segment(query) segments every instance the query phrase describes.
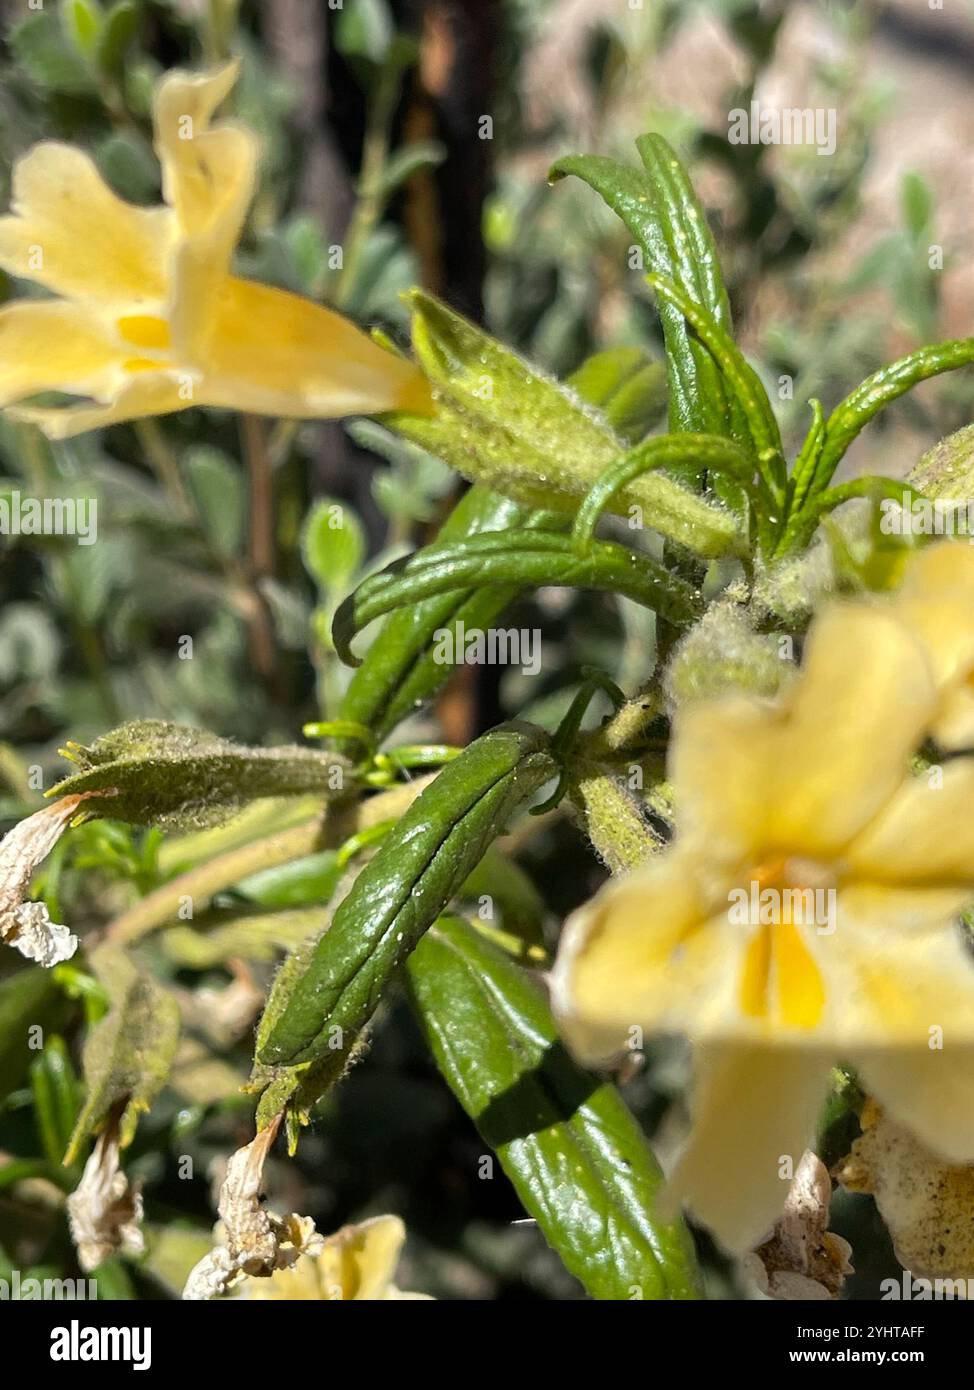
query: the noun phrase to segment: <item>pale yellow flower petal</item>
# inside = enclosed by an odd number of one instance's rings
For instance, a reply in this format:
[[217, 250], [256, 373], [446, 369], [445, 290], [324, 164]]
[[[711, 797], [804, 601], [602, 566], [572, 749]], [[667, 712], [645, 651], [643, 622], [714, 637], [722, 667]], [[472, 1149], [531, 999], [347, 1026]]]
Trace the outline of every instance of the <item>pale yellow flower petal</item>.
[[729, 1250], [740, 1253], [750, 1250], [768, 1236], [784, 1206], [791, 1180], [811, 1139], [829, 1087], [829, 1058], [825, 1052], [777, 1050], [759, 1044], [695, 1048], [694, 1123], [690, 1138], [671, 1180], [671, 1189]]
[[670, 775], [676, 789], [680, 839], [700, 847], [702, 864], [711, 861], [718, 870], [725, 865], [739, 866], [744, 859], [762, 854], [771, 810], [770, 803], [779, 773], [773, 762], [782, 716], [772, 703], [747, 696], [730, 695], [683, 706], [677, 714], [670, 752]]
[[428, 1300], [428, 1295], [400, 1291], [392, 1282], [406, 1237], [405, 1227], [397, 1216], [382, 1216], [344, 1227], [326, 1240], [318, 1255], [300, 1257], [289, 1269], [275, 1271], [268, 1279], [247, 1279], [241, 1289], [241, 1296], [250, 1299], [269, 1300], [366, 1301], [404, 1300]]
[[579, 1056], [589, 1062], [604, 1060], [628, 1046], [643, 1045], [635, 1029], [647, 1033], [670, 1031], [707, 1035], [730, 1029], [737, 1014], [735, 991], [743, 934], [724, 919], [708, 921], [708, 906], [695, 883], [692, 862], [678, 850], [603, 888], [593, 901], [567, 919], [551, 980], [552, 1002], [563, 1032]]
[[323, 1271], [329, 1271], [336, 1286], [341, 1285], [343, 1299], [368, 1300], [384, 1299], [393, 1279], [406, 1236], [405, 1228], [399, 1217], [381, 1216], [344, 1228], [328, 1239], [319, 1260]]
[[[908, 780], [846, 851], [845, 861], [856, 877], [897, 884], [966, 885], [974, 899], [974, 761], [962, 759], [947, 764], [933, 782], [927, 772]], [[974, 629], [974, 607], [968, 620]]]
[[974, 606], [974, 547], [967, 543], [949, 541], [930, 546], [910, 557], [901, 586], [894, 597], [895, 610], [924, 644], [941, 694], [941, 706], [931, 729], [938, 743], [948, 749], [974, 746], [974, 622], [970, 621]]
[[932, 726], [931, 732], [936, 742], [943, 748], [949, 751], [974, 748], [974, 683], [969, 676], [944, 692], [938, 715]]
[[17, 301], [0, 308], [0, 407], [44, 391], [57, 391], [96, 396], [108, 395], [117, 388], [122, 378], [123, 353], [116, 341], [82, 305], [57, 300], [31, 301]]
[[81, 405], [74, 407], [12, 407], [8, 413], [12, 418], [38, 426], [49, 439], [63, 439], [115, 423], [182, 410], [190, 403], [180, 394], [181, 386], [171, 375], [152, 372], [128, 378], [111, 401], [104, 404]]
[[293, 1264], [286, 1268], [276, 1270], [266, 1278], [248, 1277], [240, 1286], [238, 1296], [247, 1300], [266, 1301], [320, 1301], [327, 1296], [323, 1291], [318, 1256], [301, 1255]]
[[0, 218], [0, 266], [13, 275], [32, 280], [66, 297], [95, 303], [108, 312], [127, 306], [160, 305], [166, 298], [168, 261], [172, 245], [173, 220], [168, 208], [139, 208], [118, 198], [105, 182], [91, 159], [78, 148], [56, 142], [42, 142], [16, 163], [13, 176], [13, 216]]
[[801, 676], [774, 705], [734, 698], [690, 705], [677, 721], [672, 773], [678, 799], [680, 828], [708, 855], [723, 860], [783, 853], [825, 859], [837, 853], [881, 807], [905, 775], [909, 755], [920, 740], [935, 709], [936, 692], [920, 646], [893, 613], [865, 604], [832, 604], [815, 622], [808, 640]]
[[914, 1050], [924, 1051], [943, 1034], [945, 1048], [974, 1044], [974, 959], [953, 919], [966, 895], [950, 889], [909, 890], [855, 885], [839, 892], [837, 930], [829, 936], [810, 933], [807, 939], [827, 985], [828, 1009], [822, 1031], [832, 1038], [835, 1055], [847, 1055], [855, 1049], [886, 1049], [892, 1058]]
[[944, 684], [974, 667], [974, 624], [970, 621], [974, 605], [974, 547], [966, 543], [949, 541], [928, 547], [911, 556], [904, 573], [903, 581], [893, 598], [894, 609], [924, 643], [938, 684]]
[[430, 409], [430, 388], [416, 367], [377, 346], [371, 339], [343, 317], [312, 302], [278, 289], [234, 278], [228, 279], [215, 307], [213, 330], [206, 355], [202, 401], [209, 404], [290, 417], [322, 418], [400, 409], [421, 411]]
[[221, 271], [225, 272], [254, 190], [258, 141], [251, 130], [228, 121], [211, 128], [212, 115], [230, 92], [239, 74], [239, 61], [233, 60], [199, 74], [175, 70], [164, 75], [155, 91], [153, 110], [156, 151], [163, 169], [163, 196], [175, 211], [183, 237], [207, 240]]
[[[853, 1056], [853, 1061], [865, 1087], [893, 1118], [905, 1126], [935, 1154], [955, 1164], [974, 1163], [974, 1044], [967, 1042], [949, 1042], [949, 1030], [942, 1050], [926, 1047], [913, 1050], [881, 1049]], [[970, 1037], [970, 1024], [963, 1031]]]

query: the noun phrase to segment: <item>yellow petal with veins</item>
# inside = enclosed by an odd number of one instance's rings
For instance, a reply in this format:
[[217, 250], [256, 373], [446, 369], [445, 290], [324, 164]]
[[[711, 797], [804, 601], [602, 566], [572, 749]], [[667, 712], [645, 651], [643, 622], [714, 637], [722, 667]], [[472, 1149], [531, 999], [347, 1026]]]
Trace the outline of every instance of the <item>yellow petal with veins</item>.
[[83, 306], [64, 301], [18, 301], [0, 308], [0, 406], [45, 391], [58, 391], [103, 396], [116, 390], [122, 375], [120, 347]]
[[759, 1044], [696, 1048], [694, 1056], [695, 1082], [692, 1134], [671, 1179], [671, 1189], [730, 1251], [743, 1252], [754, 1247], [769, 1233], [784, 1205], [791, 1178], [812, 1138], [817, 1117], [829, 1087], [829, 1054], [808, 1050], [776, 1050]]
[[79, 149], [57, 142], [42, 142], [16, 163], [13, 175], [13, 216], [0, 218], [0, 266], [17, 277], [30, 279], [65, 297], [93, 302], [108, 310], [117, 305], [161, 304], [166, 299], [168, 259], [172, 245], [173, 220], [168, 208], [140, 208], [123, 201], [108, 187], [91, 159]]
[[209, 404], [290, 417], [321, 418], [394, 410], [429, 410], [429, 385], [415, 366], [378, 347], [369, 337], [342, 316], [298, 296], [249, 281], [228, 279], [215, 307], [213, 330], [206, 356], [206, 373], [202, 399]]
[[171, 317], [173, 343], [181, 357], [194, 363], [202, 360], [213, 331], [213, 315], [256, 185], [258, 142], [252, 130], [228, 121], [211, 128], [212, 115], [230, 92], [239, 74], [239, 61], [233, 60], [198, 75], [177, 70], [164, 75], [156, 90], [153, 111], [156, 151], [162, 165], [164, 195], [175, 211], [181, 238], [173, 263]]

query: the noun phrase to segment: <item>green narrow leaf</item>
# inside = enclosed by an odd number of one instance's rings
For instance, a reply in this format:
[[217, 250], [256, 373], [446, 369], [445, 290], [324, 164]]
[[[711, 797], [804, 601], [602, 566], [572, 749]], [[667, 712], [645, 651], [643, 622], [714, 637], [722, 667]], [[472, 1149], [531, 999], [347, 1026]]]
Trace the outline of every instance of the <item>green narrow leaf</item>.
[[127, 53], [137, 34], [139, 18], [137, 5], [131, 0], [117, 0], [106, 14], [96, 45], [96, 61], [101, 70], [112, 76], [119, 75]]
[[909, 170], [903, 176], [900, 188], [900, 199], [904, 220], [911, 237], [916, 242], [923, 236], [932, 221], [934, 204], [932, 190], [924, 178], [917, 171]]
[[90, 955], [91, 969], [110, 997], [109, 1013], [91, 1031], [84, 1048], [83, 1063], [86, 1091], [85, 1102], [75, 1126], [64, 1162], [73, 1162], [83, 1141], [99, 1129], [114, 1107], [124, 1105], [119, 1124], [120, 1143], [124, 1148], [134, 1136], [139, 1114], [147, 1110], [166, 1080], [179, 1042], [180, 1014], [176, 999], [139, 970], [125, 950], [105, 942]]
[[205, 731], [155, 720], [128, 722], [87, 747], [72, 743], [62, 752], [82, 769], [56, 786], [50, 794], [57, 796], [104, 789], [105, 797], [93, 797], [85, 803], [84, 812], [141, 824], [187, 829], [218, 823], [257, 798], [317, 792], [326, 797], [343, 795], [354, 785], [349, 762], [336, 754], [298, 746], [258, 748], [235, 744]]
[[656, 436], [635, 447], [606, 471], [581, 504], [572, 529], [572, 543], [587, 545], [602, 512], [611, 506], [612, 498], [633, 479], [650, 470], [661, 468], [674, 468], [690, 462], [713, 478], [723, 475], [731, 478], [749, 493], [752, 489], [754, 468], [751, 456], [728, 438], [714, 435], [680, 433]]
[[239, 550], [243, 535], [246, 503], [240, 469], [224, 451], [203, 443], [186, 450], [183, 457], [186, 475], [206, 536], [221, 555], [235, 555]]
[[861, 383], [830, 415], [826, 423], [825, 437], [809, 496], [814, 496], [827, 486], [846, 451], [865, 426], [887, 405], [904, 394], [921, 381], [974, 363], [974, 336], [923, 348], [882, 368]]
[[78, 52], [87, 60], [93, 60], [100, 35], [102, 30], [103, 18], [99, 5], [91, 0], [61, 0], [61, 14], [65, 30]]
[[[801, 512], [813, 483], [825, 437], [825, 426], [824, 413], [820, 401], [813, 399], [809, 402], [813, 415], [812, 422], [795, 462], [789, 482], [788, 495], [789, 521]], [[782, 548], [787, 544], [787, 530]]]
[[365, 866], [297, 976], [286, 967], [275, 983], [268, 1006], [274, 1021], [268, 1029], [261, 1025], [256, 1059], [261, 1064], [302, 1063], [324, 1057], [341, 1070], [360, 1030], [367, 1023], [390, 976], [464, 882], [513, 814], [558, 771], [546, 733], [524, 723], [505, 724], [476, 740], [443, 769], [390, 831], [373, 859]]
[[746, 423], [749, 440], [757, 456], [759, 469], [771, 490], [782, 490], [785, 482], [785, 467], [780, 432], [770, 401], [758, 375], [747, 361], [734, 341], [701, 306], [688, 297], [678, 284], [666, 277], [653, 274], [647, 276], [647, 281], [658, 295], [678, 309], [708, 349]]
[[[370, 727], [380, 740], [425, 701], [431, 699], [453, 673], [453, 667], [434, 660], [434, 645], [438, 631], [454, 631], [461, 622], [466, 630], [487, 629], [517, 593], [516, 586], [499, 586], [452, 591], [392, 612], [352, 678], [342, 704], [341, 717]], [[449, 543], [485, 531], [544, 525], [547, 514], [527, 509], [481, 485], [475, 485], [461, 498], [440, 530], [438, 540]]]
[[47, 1160], [53, 1165], [61, 1166], [77, 1119], [81, 1103], [81, 1088], [63, 1039], [56, 1035], [48, 1040], [42, 1052], [31, 1064], [30, 1075], [34, 1114]]
[[433, 140], [423, 140], [411, 142], [393, 154], [383, 168], [380, 189], [383, 197], [388, 198], [415, 173], [421, 170], [438, 167], [446, 157], [446, 148], [441, 142]]
[[[636, 142], [645, 168], [643, 174], [602, 156], [571, 156], [557, 161], [548, 175], [553, 181], [573, 174], [589, 184], [625, 224], [642, 250], [645, 270], [672, 278], [689, 297], [706, 309], [720, 326], [731, 332], [730, 314], [716, 250], [704, 212], [674, 151], [660, 135], [650, 134]], [[670, 304], [660, 305], [669, 380], [670, 430], [726, 435], [742, 441], [719, 375], [706, 348], [694, 339], [680, 313]]]
[[493, 1148], [525, 1207], [569, 1269], [593, 1297], [601, 1300], [692, 1299], [699, 1295], [692, 1241], [680, 1218], [666, 1222], [654, 1212], [663, 1176], [640, 1130], [615, 1088], [579, 1068], [565, 1050], [541, 991], [528, 974], [458, 918], [441, 918], [412, 954], [406, 968], [412, 999], [439, 1069], [487, 1144]]
[[[699, 596], [693, 587], [646, 554], [612, 542], [592, 541], [582, 552], [563, 534], [538, 531], [485, 533], [448, 546], [430, 547], [392, 565], [365, 580], [336, 611], [332, 637], [340, 657], [351, 665], [357, 661], [349, 645], [356, 634], [375, 619], [391, 611], [438, 594], [465, 590], [470, 584], [514, 586], [518, 588], [561, 587], [589, 588], [620, 594], [657, 611], [675, 624], [686, 625], [699, 613]], [[452, 644], [439, 643], [442, 661], [459, 659]]]

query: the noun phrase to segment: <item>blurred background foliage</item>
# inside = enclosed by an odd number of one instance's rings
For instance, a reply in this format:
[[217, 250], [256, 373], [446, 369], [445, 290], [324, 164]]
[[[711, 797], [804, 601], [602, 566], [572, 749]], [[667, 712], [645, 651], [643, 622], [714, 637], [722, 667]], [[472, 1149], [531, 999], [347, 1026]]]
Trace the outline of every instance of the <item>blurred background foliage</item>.
[[[589, 150], [632, 161], [635, 135], [660, 129], [686, 158], [717, 235], [740, 339], [766, 380], [792, 439], [806, 428], [811, 395], [830, 405], [881, 363], [924, 342], [969, 331], [974, 285], [967, 245], [974, 97], [963, 87], [974, 49], [972, 20], [900, 3], [752, 3], [742, 0], [65, 0], [0, 4], [0, 199], [8, 205], [12, 162], [40, 137], [82, 143], [120, 195], [141, 203], [161, 196], [148, 123], [152, 83], [163, 69], [243, 56], [233, 113], [260, 131], [265, 156], [237, 270], [322, 300], [404, 342], [409, 323], [400, 292], [419, 282], [562, 377], [603, 347], [629, 345], [662, 357], [656, 316], [621, 225], [578, 183], [549, 190], [545, 171], [559, 154]], [[178, 720], [251, 742], [296, 740], [305, 721], [333, 716], [348, 676], [331, 651], [328, 617], [358, 577], [428, 538], [458, 492], [449, 469], [372, 422], [289, 424], [199, 409], [50, 445], [30, 428], [0, 422], [0, 493], [98, 497], [98, 544], [79, 547], [71, 537], [0, 537], [0, 829], [34, 809], [64, 768], [56, 749], [138, 716]], [[273, 1166], [281, 1207], [312, 1213], [321, 1229], [389, 1208], [410, 1227], [409, 1269], [400, 1283], [445, 1297], [578, 1297], [580, 1292], [528, 1223], [503, 1177], [478, 1178], [481, 1142], [434, 1073], [407, 1014], [393, 1005], [378, 1028], [369, 1059], [329, 1101], [294, 1163]], [[333, 854], [245, 878], [213, 899], [204, 933], [173, 924], [138, 948], [180, 1001], [187, 1029], [172, 1083], [140, 1127], [127, 1168], [145, 1182], [151, 1255], [141, 1268], [110, 1261], [100, 1274], [106, 1294], [172, 1294], [209, 1239], [213, 1188], [229, 1150], [249, 1137], [251, 1103], [235, 1089], [246, 1074], [253, 1018], [276, 953], [306, 922], [336, 880]], [[106, 1007], [90, 977], [70, 967], [0, 978], [0, 1244], [15, 1265], [73, 1271], [62, 1200], [78, 1176], [57, 1166], [77, 1099], [78, 1030]], [[461, 743], [516, 709], [550, 726], [565, 709], [585, 663], [611, 670], [624, 688], [643, 674], [653, 635], [644, 610], [596, 596], [549, 591], [519, 605], [508, 621], [544, 631], [542, 674], [468, 668], [396, 737]], [[45, 867], [40, 887], [57, 919], [93, 931], [220, 845], [202, 835], [184, 843], [102, 822], [69, 833]], [[924, 386], [855, 448], [846, 469], [905, 474], [927, 444], [971, 420], [970, 376]], [[560, 820], [539, 822], [519, 848], [532, 910], [549, 924], [596, 886], [602, 871]], [[766, 104], [836, 108], [837, 151], [728, 144], [727, 113], [756, 97]], [[626, 1092], [664, 1154], [681, 1133], [685, 1059], [663, 1048]], [[48, 1045], [39, 1056], [4, 1046], [3, 1033], [22, 1009], [48, 1020]], [[888, 1251], [868, 1199], [844, 1197], [848, 1222], [874, 1223], [869, 1248]], [[712, 1260], [713, 1292], [740, 1294], [731, 1274]], [[0, 277], [0, 299], [36, 290]], [[274, 912], [277, 936], [261, 930], [260, 914]]]

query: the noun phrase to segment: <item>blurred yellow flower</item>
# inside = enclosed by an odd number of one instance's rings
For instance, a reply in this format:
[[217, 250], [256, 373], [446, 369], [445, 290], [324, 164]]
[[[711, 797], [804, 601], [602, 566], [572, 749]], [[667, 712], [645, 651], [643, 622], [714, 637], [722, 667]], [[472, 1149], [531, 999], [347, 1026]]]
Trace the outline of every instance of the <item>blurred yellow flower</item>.
[[106, 424], [203, 404], [287, 417], [333, 417], [398, 409], [429, 410], [429, 390], [417, 368], [383, 349], [343, 317], [299, 296], [230, 275], [230, 263], [256, 183], [257, 136], [242, 124], [210, 122], [237, 79], [236, 61], [200, 74], [172, 71], [159, 80], [154, 99], [155, 147], [162, 167], [164, 206], [144, 209], [115, 196], [84, 151], [45, 140], [16, 163], [13, 176], [13, 214], [0, 219], [0, 268], [52, 290], [56, 298], [20, 300], [0, 309], [0, 407], [49, 390], [91, 398], [92, 404], [53, 409], [18, 407], [17, 416], [38, 424], [51, 438], [62, 438]]
[[911, 557], [902, 583], [894, 598], [896, 610], [912, 631], [922, 639], [930, 655], [934, 676], [940, 690], [940, 706], [930, 731], [938, 744], [946, 750], [974, 749], [974, 547], [969, 543], [937, 543]]
[[733, 695], [688, 705], [678, 714], [670, 758], [679, 818], [674, 846], [643, 868], [609, 885], [567, 922], [553, 976], [553, 999], [568, 1039], [585, 1060], [601, 1060], [652, 1033], [684, 1034], [695, 1044], [694, 1126], [672, 1187], [730, 1249], [752, 1248], [773, 1225], [827, 1093], [831, 1063], [850, 1061], [888, 1113], [951, 1163], [974, 1161], [974, 960], [955, 917], [974, 895], [974, 758], [958, 757], [929, 774], [910, 775], [911, 756], [942, 717], [946, 701], [972, 660], [971, 553], [963, 546], [938, 546], [918, 557], [920, 566], [895, 598], [832, 604], [813, 622], [799, 678], [775, 701]]
[[401, 1291], [392, 1283], [405, 1239], [405, 1229], [399, 1217], [382, 1216], [344, 1227], [326, 1240], [319, 1255], [301, 1255], [289, 1268], [276, 1270], [269, 1278], [248, 1278], [242, 1285], [238, 1296], [258, 1300], [372, 1301], [379, 1300], [424, 1300], [428, 1295]]

